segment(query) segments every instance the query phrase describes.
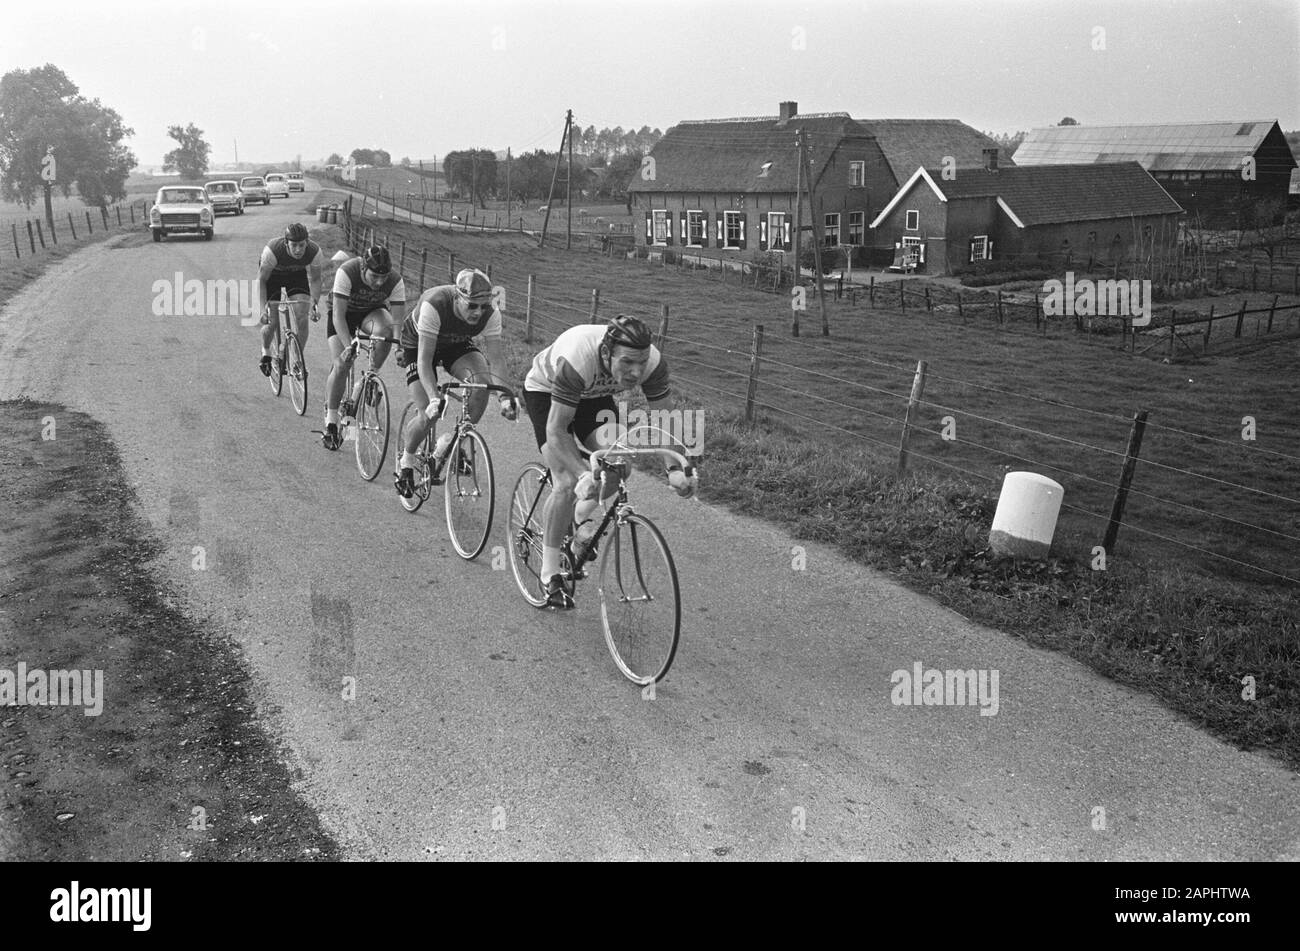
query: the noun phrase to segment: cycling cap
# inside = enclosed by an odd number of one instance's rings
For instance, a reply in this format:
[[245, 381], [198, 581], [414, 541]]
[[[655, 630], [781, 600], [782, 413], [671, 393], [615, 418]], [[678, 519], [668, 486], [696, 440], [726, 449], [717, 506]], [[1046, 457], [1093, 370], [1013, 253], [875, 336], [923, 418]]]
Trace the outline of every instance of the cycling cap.
[[391, 260], [388, 250], [381, 246], [376, 245], [367, 248], [362, 257], [364, 267], [378, 274], [388, 274], [391, 270]]
[[463, 299], [476, 303], [492, 301], [493, 289], [490, 279], [481, 270], [468, 268], [460, 271], [456, 278], [456, 286], [459, 296]]
[[611, 347], [618, 345], [638, 350], [650, 348], [652, 341], [652, 336], [650, 331], [643, 321], [633, 316], [625, 315], [617, 315], [609, 320], [607, 329], [604, 338], [604, 342]]
[[287, 241], [296, 242], [308, 241], [309, 237], [307, 228], [301, 223], [295, 222], [286, 228], [284, 235]]

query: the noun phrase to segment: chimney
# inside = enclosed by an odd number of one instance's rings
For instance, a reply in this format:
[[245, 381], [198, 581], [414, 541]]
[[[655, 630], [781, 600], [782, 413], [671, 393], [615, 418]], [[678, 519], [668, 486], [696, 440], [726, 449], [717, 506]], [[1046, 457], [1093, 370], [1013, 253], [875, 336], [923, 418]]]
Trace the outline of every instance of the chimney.
[[986, 170], [993, 171], [998, 171], [998, 148], [988, 148], [983, 150], [983, 166]]
[[779, 104], [779, 121], [787, 121], [796, 115], [798, 110], [797, 102], [791, 101], [784, 101]]

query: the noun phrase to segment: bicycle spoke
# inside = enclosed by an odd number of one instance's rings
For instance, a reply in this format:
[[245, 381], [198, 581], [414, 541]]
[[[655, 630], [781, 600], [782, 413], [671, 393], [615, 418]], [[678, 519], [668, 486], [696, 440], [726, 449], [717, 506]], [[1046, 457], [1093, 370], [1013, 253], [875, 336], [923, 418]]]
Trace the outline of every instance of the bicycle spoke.
[[599, 595], [606, 641], [615, 662], [625, 676], [637, 683], [644, 684], [662, 679], [674, 659], [680, 632], [680, 593], [674, 564], [666, 543], [657, 528], [644, 516], [629, 514], [624, 521], [616, 526], [602, 558]]
[[449, 536], [457, 553], [467, 560], [477, 557], [486, 546], [490, 532], [495, 500], [491, 459], [481, 434], [469, 427], [451, 446], [444, 472], [446, 514]]

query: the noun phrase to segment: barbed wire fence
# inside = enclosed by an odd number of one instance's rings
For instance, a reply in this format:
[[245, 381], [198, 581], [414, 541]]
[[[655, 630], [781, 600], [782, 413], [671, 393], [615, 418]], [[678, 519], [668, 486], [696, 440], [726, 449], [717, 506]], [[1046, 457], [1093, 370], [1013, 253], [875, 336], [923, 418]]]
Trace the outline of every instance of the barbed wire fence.
[[84, 208], [84, 215], [68, 211], [54, 217], [52, 223], [41, 216], [30, 217], [6, 216], [0, 223], [0, 263], [20, 262], [59, 246], [86, 240], [96, 234], [112, 230], [126, 231], [147, 226], [150, 200], [137, 200], [104, 206]]

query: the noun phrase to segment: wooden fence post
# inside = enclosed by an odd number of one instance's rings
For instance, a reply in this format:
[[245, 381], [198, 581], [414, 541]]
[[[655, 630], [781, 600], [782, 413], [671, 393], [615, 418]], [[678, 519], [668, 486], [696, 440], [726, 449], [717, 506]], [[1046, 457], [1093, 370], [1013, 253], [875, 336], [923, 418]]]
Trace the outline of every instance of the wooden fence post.
[[1169, 361], [1172, 365], [1176, 356], [1176, 340], [1177, 336], [1176, 329], [1177, 324], [1176, 317], [1176, 308], [1171, 307], [1169, 333], [1170, 340], [1169, 351]]
[[1279, 297], [1280, 296], [1275, 294], [1269, 309], [1266, 332], [1271, 333], [1273, 324], [1274, 313]]
[[924, 289], [924, 297], [927, 311], [932, 311], [932, 304], [928, 284]]
[[658, 347], [662, 355], [666, 349], [666, 339], [668, 334], [669, 320], [669, 305], [665, 303], [661, 305], [661, 316], [658, 334]]
[[898, 466], [898, 475], [902, 476], [906, 471], [909, 455], [908, 445], [910, 433], [916, 414], [916, 409], [923, 394], [927, 365], [925, 360], [918, 361], [906, 412], [901, 435]]
[[30, 219], [26, 221], [26, 226], [28, 234], [31, 252], [34, 256], [36, 249], [36, 242], [31, 220]]
[[961, 294], [959, 290], [956, 292], [957, 306], [960, 318], [964, 323], [964, 315]]
[[756, 324], [754, 328], [751, 349], [751, 357], [747, 389], [745, 409], [745, 419], [747, 423], [753, 421], [754, 404], [757, 390], [759, 369], [761, 360], [764, 329], [762, 324]]
[[997, 292], [996, 313], [997, 320], [999, 324], [1003, 324], [1003, 317], [1002, 294], [1000, 288]]
[[400, 246], [399, 267], [399, 272], [404, 278], [406, 253], [406, 241], [403, 239]]
[[1234, 338], [1240, 338], [1247, 306], [1247, 301], [1243, 299], [1240, 311], [1238, 315], [1234, 334]]
[[106, 230], [109, 226], [107, 207], [102, 205], [100, 207], [103, 228]]
[[906, 309], [905, 298], [903, 285], [905, 281], [901, 280], [898, 282], [900, 302], [900, 308], [904, 313]]
[[1202, 353], [1204, 354], [1208, 348], [1213, 326], [1214, 318], [1214, 305], [1212, 305], [1210, 311], [1209, 317], [1206, 322], [1206, 328], [1203, 340], [1203, 348]]
[[91, 216], [88, 208], [85, 213], [87, 227], [88, 231], [88, 235], [93, 235], [93, 226]]
[[16, 226], [16, 222], [11, 222], [11, 232], [13, 243], [15, 259], [20, 260], [21, 256], [18, 239], [18, 235]]
[[54, 245], [58, 245], [57, 233], [54, 225], [54, 221], [51, 219], [50, 223], [51, 239]]
[[448, 253], [448, 283], [454, 283], [456, 271], [455, 268], [455, 253]]
[[47, 248], [46, 243], [44, 238], [41, 220], [37, 219], [35, 223], [38, 239], [40, 242], [42, 249]]
[[1131, 483], [1148, 415], [1145, 410], [1135, 414], [1124, 459], [1120, 479], [1113, 502], [1109, 521], [1103, 542], [1104, 555], [1109, 558], [1114, 548], [1121, 523], [1126, 499]]
[[67, 216], [72, 235], [74, 241], [78, 240], [74, 221], [71, 212], [67, 212]]
[[120, 205], [115, 206], [115, 210], [117, 221], [118, 227], [122, 226], [122, 220], [121, 216]]
[[129, 206], [129, 211], [131, 224], [134, 225], [135, 224], [134, 205], [133, 201]]
[[588, 323], [593, 324], [598, 322], [597, 317], [599, 302], [599, 289], [594, 288], [592, 291], [592, 299]]
[[420, 273], [419, 286], [421, 293], [425, 288], [425, 284], [427, 261], [428, 252], [426, 248], [421, 248], [421, 254]]
[[869, 296], [870, 306], [874, 308], [875, 304], [875, 300], [876, 280], [874, 275], [870, 275]]
[[535, 275], [529, 274], [527, 284], [527, 295], [525, 317], [525, 342], [532, 343], [532, 336], [533, 320], [532, 316], [535, 280]]

